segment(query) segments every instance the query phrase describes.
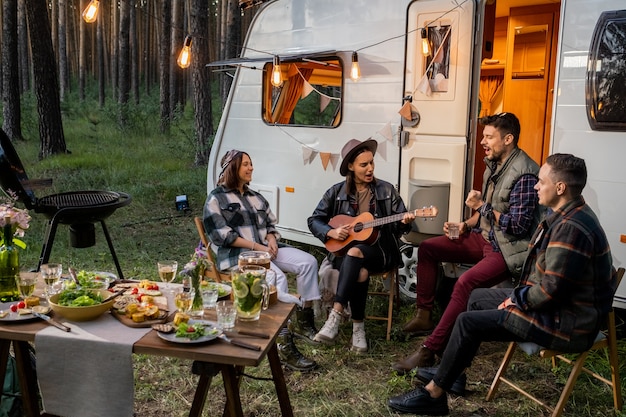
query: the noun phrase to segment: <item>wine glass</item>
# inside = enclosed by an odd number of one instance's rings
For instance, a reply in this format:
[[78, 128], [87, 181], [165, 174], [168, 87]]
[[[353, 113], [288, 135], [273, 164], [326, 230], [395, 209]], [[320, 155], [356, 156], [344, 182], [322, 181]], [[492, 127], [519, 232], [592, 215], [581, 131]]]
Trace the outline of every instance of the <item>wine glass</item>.
[[20, 274], [17, 278], [17, 282], [18, 288], [23, 300], [25, 300], [32, 295], [35, 289], [36, 282], [37, 278], [36, 275], [22, 275]]
[[194, 296], [193, 292], [188, 290], [186, 291], [181, 288], [178, 292], [175, 293], [174, 298], [174, 302], [179, 312], [188, 313], [191, 309]]
[[158, 272], [160, 279], [163, 283], [172, 283], [176, 277], [177, 269], [178, 269], [178, 265], [177, 261], [169, 260], [166, 260], [157, 262]]
[[49, 263], [41, 265], [40, 269], [40, 273], [45, 283], [44, 294], [46, 298], [53, 294], [55, 290], [55, 284], [61, 279], [62, 271], [62, 264], [58, 263]]

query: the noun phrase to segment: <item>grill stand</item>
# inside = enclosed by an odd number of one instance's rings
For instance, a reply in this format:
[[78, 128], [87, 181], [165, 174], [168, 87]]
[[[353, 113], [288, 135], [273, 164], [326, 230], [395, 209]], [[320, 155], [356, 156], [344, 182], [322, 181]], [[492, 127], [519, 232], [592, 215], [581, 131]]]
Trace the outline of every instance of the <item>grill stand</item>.
[[[40, 269], [41, 265], [48, 262], [51, 252], [55, 235], [59, 222], [54, 220], [56, 216], [49, 221], [46, 229], [44, 246], [43, 245], [37, 268], [37, 273]], [[109, 233], [104, 220], [99, 220], [110, 251], [117, 270], [119, 280], [125, 279], [120, 265]]]

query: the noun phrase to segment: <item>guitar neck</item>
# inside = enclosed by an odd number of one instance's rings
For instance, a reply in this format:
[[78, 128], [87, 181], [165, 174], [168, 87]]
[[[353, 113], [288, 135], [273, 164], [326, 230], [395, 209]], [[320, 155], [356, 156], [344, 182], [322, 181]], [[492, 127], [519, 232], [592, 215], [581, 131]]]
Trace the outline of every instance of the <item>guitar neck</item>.
[[[363, 228], [371, 228], [380, 226], [402, 220], [406, 212], [397, 214], [381, 218], [375, 219], [372, 221], [363, 223]], [[418, 217], [424, 217], [423, 210], [421, 209], [417, 209], [412, 212]]]

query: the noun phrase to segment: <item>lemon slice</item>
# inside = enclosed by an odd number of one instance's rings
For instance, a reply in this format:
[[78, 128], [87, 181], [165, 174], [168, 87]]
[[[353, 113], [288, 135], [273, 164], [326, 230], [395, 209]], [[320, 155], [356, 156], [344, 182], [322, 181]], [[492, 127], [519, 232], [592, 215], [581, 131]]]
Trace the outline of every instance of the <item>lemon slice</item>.
[[250, 289], [250, 292], [253, 296], [258, 297], [263, 293], [263, 288], [261, 280], [262, 279], [256, 278], [253, 283]]
[[245, 283], [241, 282], [237, 282], [237, 283], [233, 282], [233, 290], [235, 294], [236, 297], [241, 298], [245, 297], [247, 296], [249, 292], [249, 288], [248, 287]]

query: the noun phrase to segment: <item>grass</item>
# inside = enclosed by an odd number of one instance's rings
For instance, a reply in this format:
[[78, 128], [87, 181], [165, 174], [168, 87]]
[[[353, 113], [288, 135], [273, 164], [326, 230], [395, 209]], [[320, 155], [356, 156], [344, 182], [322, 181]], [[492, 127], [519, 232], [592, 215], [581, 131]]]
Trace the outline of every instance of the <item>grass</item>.
[[[53, 178], [53, 187], [35, 192], [39, 196], [68, 191], [101, 189], [128, 192], [133, 198], [131, 205], [118, 209], [106, 222], [126, 278], [145, 278], [157, 280], [156, 263], [158, 259], [171, 258], [183, 263], [187, 261], [198, 242], [192, 216], [201, 216], [206, 192], [206, 167], [193, 166], [192, 122], [188, 114], [181, 115], [169, 135], [159, 134], [156, 104], [146, 103], [134, 115], [135, 125], [121, 132], [116, 125], [114, 112], [107, 108], [101, 111], [95, 106], [68, 104], [64, 108], [67, 116], [64, 122], [66, 141], [71, 154], [59, 155], [38, 162], [36, 123], [25, 123], [28, 140], [15, 145], [30, 178]], [[387, 397], [407, 391], [418, 383], [413, 377], [398, 377], [390, 371], [390, 365], [413, 351], [421, 340], [405, 338], [399, 327], [414, 314], [414, 305], [403, 305], [396, 318], [391, 342], [385, 341], [385, 323], [367, 321], [366, 328], [370, 344], [370, 354], [356, 355], [348, 350], [351, 328], [349, 322], [342, 326], [338, 344], [332, 347], [315, 347], [299, 343], [300, 351], [319, 362], [316, 371], [306, 374], [285, 370], [295, 416], [395, 416], [386, 407]], [[191, 361], [136, 355], [134, 359], [135, 375], [135, 405], [137, 416], [186, 416], [190, 407], [197, 378], [190, 373]], [[493, 402], [485, 402], [484, 398], [505, 349], [505, 344], [485, 343], [468, 374], [468, 397], [450, 397], [451, 416], [543, 416], [548, 414], [532, 402], [503, 386]], [[96, 228], [96, 246], [78, 250], [69, 246], [68, 227], [62, 225], [58, 230], [50, 259], [78, 269], [116, 271], [100, 228]], [[555, 401], [566, 377], [562, 370], [551, 371], [549, 362], [526, 358], [520, 354], [515, 357], [511, 374], [526, 381], [550, 401]], [[608, 389], [582, 375], [566, 410], [566, 416], [604, 416], [612, 414], [612, 398]], [[244, 377], [241, 384], [242, 399], [246, 416], [277, 416], [279, 410], [272, 383], [266, 380]], [[36, 267], [43, 239], [46, 217], [32, 212], [33, 220], [25, 239], [28, 245], [21, 258], [23, 269]], [[221, 376], [213, 379], [203, 416], [221, 415], [224, 398]], [[175, 195], [187, 194], [191, 210], [185, 214], [175, 210]], [[269, 369], [266, 365], [246, 370], [254, 378], [269, 378]], [[590, 360], [595, 368], [606, 369], [606, 357], [597, 355]], [[622, 363], [622, 385], [626, 384], [625, 353], [623, 340], [620, 344]], [[369, 308], [384, 311], [386, 302], [373, 300]], [[317, 248], [303, 248], [312, 251], [319, 257], [323, 253]], [[324, 318], [318, 317], [319, 326]]]

